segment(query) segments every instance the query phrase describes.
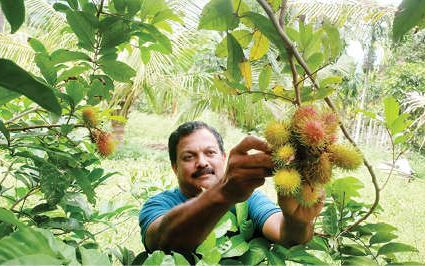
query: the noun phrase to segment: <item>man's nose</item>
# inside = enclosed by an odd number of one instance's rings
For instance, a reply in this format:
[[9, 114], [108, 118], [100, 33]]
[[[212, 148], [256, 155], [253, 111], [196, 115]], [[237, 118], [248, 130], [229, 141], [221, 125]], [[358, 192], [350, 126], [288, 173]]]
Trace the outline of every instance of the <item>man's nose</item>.
[[208, 166], [209, 164], [208, 160], [207, 160], [206, 156], [201, 154], [202, 155], [199, 155], [197, 162], [197, 167], [200, 168], [204, 168]]

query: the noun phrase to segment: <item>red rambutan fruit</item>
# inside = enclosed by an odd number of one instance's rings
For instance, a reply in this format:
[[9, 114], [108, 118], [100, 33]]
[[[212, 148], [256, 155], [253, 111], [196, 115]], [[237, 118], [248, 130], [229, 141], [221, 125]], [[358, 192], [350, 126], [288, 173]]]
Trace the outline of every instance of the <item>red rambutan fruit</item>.
[[110, 155], [114, 152], [116, 148], [117, 142], [111, 133], [101, 131], [98, 135], [96, 139], [96, 142], [97, 148], [100, 154], [104, 157], [106, 157]]
[[322, 122], [317, 120], [312, 120], [305, 122], [305, 123], [298, 133], [299, 133], [300, 137], [300, 141], [306, 145], [312, 147], [319, 147], [323, 145], [325, 141], [326, 134], [325, 129]]

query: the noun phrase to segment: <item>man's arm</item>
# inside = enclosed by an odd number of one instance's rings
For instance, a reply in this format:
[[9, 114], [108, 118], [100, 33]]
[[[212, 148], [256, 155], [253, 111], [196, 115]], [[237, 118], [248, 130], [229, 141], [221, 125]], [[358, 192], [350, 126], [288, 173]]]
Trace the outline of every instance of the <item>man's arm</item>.
[[319, 215], [323, 205], [323, 199], [311, 207], [305, 207], [300, 205], [295, 198], [278, 196], [278, 202], [283, 212], [275, 213], [269, 217], [264, 224], [263, 229], [263, 235], [270, 240], [288, 247], [299, 244], [304, 244], [308, 242], [312, 239], [314, 232], [314, 220]]
[[[228, 211], [233, 204], [244, 201], [251, 195], [255, 188], [264, 184], [265, 178], [269, 173], [268, 169], [273, 167], [272, 157], [264, 152], [270, 152], [267, 144], [255, 137], [248, 136], [230, 152], [225, 176], [219, 183], [208, 190], [203, 192], [198, 196], [174, 208], [164, 215], [159, 217], [149, 226], [145, 235], [145, 244], [149, 250], [173, 250], [185, 253], [193, 251], [208, 235], [222, 216]], [[254, 154], [247, 154], [252, 148], [261, 152]]]

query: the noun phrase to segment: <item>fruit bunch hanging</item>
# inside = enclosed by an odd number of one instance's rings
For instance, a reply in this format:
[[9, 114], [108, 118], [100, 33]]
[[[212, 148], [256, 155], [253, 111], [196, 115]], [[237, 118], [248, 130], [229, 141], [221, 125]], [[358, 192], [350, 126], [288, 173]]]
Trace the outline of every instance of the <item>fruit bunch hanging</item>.
[[97, 108], [88, 106], [82, 109], [82, 119], [85, 126], [89, 129], [90, 133], [90, 137], [93, 143], [96, 143], [97, 149], [101, 156], [106, 157], [112, 154], [115, 150], [117, 145], [117, 141], [111, 133], [102, 130], [98, 128], [100, 114]]
[[290, 121], [275, 121], [268, 124], [264, 130], [264, 134], [267, 141], [271, 146], [273, 150], [273, 158], [276, 166], [274, 175], [275, 187], [279, 195], [295, 197], [300, 204], [307, 207], [314, 205], [319, 199], [323, 185], [327, 183], [331, 180], [333, 166], [348, 170], [353, 170], [359, 167], [363, 161], [362, 156], [358, 150], [353, 146], [348, 144], [341, 144], [337, 143], [337, 132], [339, 124], [337, 115], [333, 112], [329, 110], [320, 112], [313, 106], [302, 106], [297, 109]]

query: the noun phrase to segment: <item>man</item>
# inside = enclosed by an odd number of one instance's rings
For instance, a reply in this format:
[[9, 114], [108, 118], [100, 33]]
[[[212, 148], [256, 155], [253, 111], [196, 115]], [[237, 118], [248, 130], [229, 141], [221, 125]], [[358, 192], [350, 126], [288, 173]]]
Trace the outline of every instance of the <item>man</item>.
[[[195, 121], [186, 123], [178, 127], [170, 136], [168, 146], [172, 168], [177, 177], [179, 185], [178, 189], [163, 192], [151, 198], [145, 203], [141, 212], [139, 222], [141, 227], [143, 243], [149, 252], [158, 249], [167, 251], [172, 250], [184, 253], [191, 253], [207, 237], [221, 217], [237, 203], [248, 200], [249, 212], [249, 218], [253, 220], [254, 226], [258, 232], [271, 241], [288, 246], [307, 242], [313, 237], [313, 221], [323, 206], [322, 201], [310, 208], [301, 207], [294, 198], [286, 197], [278, 197], [279, 208], [262, 194], [254, 189], [264, 184], [266, 178], [274, 167], [270, 149], [266, 142], [252, 136], [246, 137], [230, 151], [226, 168], [226, 154], [223, 147], [223, 140], [215, 129], [202, 122]], [[248, 152], [255, 149], [256, 153]]]

